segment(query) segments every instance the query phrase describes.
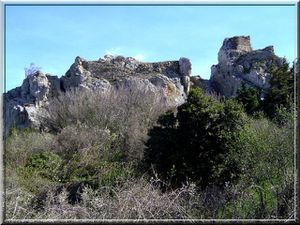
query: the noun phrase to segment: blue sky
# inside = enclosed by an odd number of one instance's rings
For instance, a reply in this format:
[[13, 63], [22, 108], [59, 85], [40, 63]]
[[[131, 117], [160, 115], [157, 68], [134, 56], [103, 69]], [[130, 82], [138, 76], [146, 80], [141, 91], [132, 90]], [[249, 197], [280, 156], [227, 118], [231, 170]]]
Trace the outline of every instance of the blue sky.
[[78, 55], [88, 60], [96, 60], [108, 53], [112, 54], [136, 57], [142, 61], [149, 62], [171, 60], [176, 60], [182, 57], [188, 57], [192, 63], [192, 75], [199, 75], [204, 78], [210, 79], [210, 66], [217, 63], [217, 54], [224, 38], [239, 35], [250, 35], [253, 49], [263, 48], [269, 45], [273, 45], [277, 56], [286, 57], [290, 62], [294, 60], [296, 48], [296, 6], [290, 6], [143, 6], [18, 6], [8, 5], [6, 9], [6, 30], [5, 34], [6, 42], [6, 91], [21, 85], [24, 78], [24, 67], [28, 67], [32, 62], [41, 67], [43, 72], [63, 76]]

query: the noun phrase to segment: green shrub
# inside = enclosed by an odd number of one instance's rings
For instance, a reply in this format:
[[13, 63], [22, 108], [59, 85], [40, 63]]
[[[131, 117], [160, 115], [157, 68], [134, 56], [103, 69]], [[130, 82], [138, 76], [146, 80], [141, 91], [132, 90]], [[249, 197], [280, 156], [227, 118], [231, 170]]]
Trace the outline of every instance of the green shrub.
[[258, 91], [254, 88], [247, 88], [244, 86], [242, 86], [242, 88], [238, 90], [236, 99], [241, 103], [242, 103], [244, 107], [246, 112], [250, 115], [252, 115], [260, 109], [260, 100]]
[[294, 112], [289, 110], [288, 109], [281, 106], [277, 107], [276, 106], [272, 121], [276, 124], [281, 127], [294, 122]]
[[239, 182], [237, 186], [237, 196], [227, 204], [224, 211], [220, 211], [220, 218], [226, 218], [230, 217], [237, 218], [289, 218], [293, 213], [294, 168], [293, 161], [294, 155], [293, 126], [289, 123], [280, 127], [265, 118], [259, 119], [249, 119], [248, 123], [233, 143], [230, 158], [236, 161], [241, 172]]
[[9, 179], [8, 183], [17, 183], [12, 185], [19, 186], [25, 190], [30, 192], [34, 194], [38, 194], [42, 191], [54, 186], [60, 182], [60, 169], [62, 164], [62, 160], [57, 154], [50, 152], [41, 152], [35, 153], [29, 155], [24, 166], [20, 165], [21, 166], [16, 166], [12, 168], [11, 166], [7, 167], [7, 174], [16, 174], [14, 181]]
[[26, 130], [15, 130], [12, 134], [5, 138], [5, 143], [4, 141], [5, 147], [4, 149], [5, 153], [5, 163], [8, 167], [10, 164], [13, 168], [16, 165], [21, 166], [25, 166], [28, 157], [32, 154], [47, 150], [52, 151], [54, 147], [55, 140], [54, 135], [47, 133], [40, 133], [36, 131]]
[[288, 124], [283, 127], [278, 127], [273, 123], [266, 119], [254, 120], [251, 119], [239, 136], [235, 144], [235, 148], [234, 149], [238, 158], [244, 174], [250, 182], [257, 182], [257, 180], [265, 181], [268, 180], [272, 180], [272, 182], [283, 182], [284, 177], [287, 177], [293, 170], [294, 141], [293, 140], [293, 124]]
[[42, 153], [37, 153], [30, 156], [27, 161], [25, 168], [28, 172], [33, 174], [35, 173], [42, 177], [46, 178], [53, 181], [60, 181], [59, 174], [61, 168], [62, 162], [62, 161], [61, 157], [54, 153], [50, 152], [40, 152]]
[[75, 156], [72, 161], [70, 161], [64, 165], [61, 172], [62, 178], [62, 182], [68, 184], [74, 183], [78, 183], [78, 182], [96, 189], [103, 186], [113, 186], [122, 181], [127, 179], [128, 177], [132, 177], [135, 175], [134, 171], [134, 167], [129, 163], [120, 162], [114, 161], [95, 160], [85, 164], [81, 163], [79, 157], [75, 158]]
[[274, 118], [277, 109], [283, 107], [289, 112], [293, 111], [294, 105], [293, 106], [294, 96], [294, 75], [293, 70], [289, 68], [289, 64], [285, 61], [282, 67], [278, 68], [273, 68], [271, 72], [270, 88], [263, 102], [263, 108], [269, 118]]
[[150, 138], [147, 144], [148, 148], [145, 153], [145, 164], [149, 169], [152, 165], [155, 171], [165, 180], [169, 180], [177, 186], [189, 179], [201, 187], [205, 187], [210, 184], [217, 184], [222, 185], [227, 181], [231, 181], [237, 178], [239, 172], [233, 162], [227, 160], [228, 148], [227, 146], [239, 131], [243, 125], [243, 114], [241, 106], [233, 100], [229, 100], [224, 103], [219, 103], [211, 97], [206, 95], [199, 89], [192, 89], [189, 94], [187, 102], [178, 108], [178, 112], [176, 117], [169, 113], [163, 116], [159, 120], [159, 125], [150, 130]]

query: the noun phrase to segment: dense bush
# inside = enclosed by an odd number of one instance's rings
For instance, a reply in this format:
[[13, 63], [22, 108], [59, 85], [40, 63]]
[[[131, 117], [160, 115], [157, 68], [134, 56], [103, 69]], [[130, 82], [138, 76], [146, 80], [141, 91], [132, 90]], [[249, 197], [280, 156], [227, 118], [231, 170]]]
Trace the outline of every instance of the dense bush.
[[[166, 110], [166, 106], [163, 104], [162, 97], [159, 93], [148, 90], [133, 84], [128, 94], [128, 88], [120, 86], [118, 90], [112, 89], [105, 92], [95, 91], [80, 91], [76, 90], [67, 92], [52, 100], [46, 110], [46, 114], [41, 117], [43, 124], [51, 130], [60, 133], [69, 126], [77, 126], [86, 127], [86, 131], [89, 129], [108, 131], [113, 139], [113, 148], [123, 151], [128, 160], [141, 160], [145, 141], [147, 137], [148, 128], [154, 123], [159, 115]], [[84, 132], [78, 137], [83, 139], [87, 138], [86, 143], [94, 137], [88, 136], [84, 137]], [[76, 134], [72, 139], [77, 139]], [[102, 137], [99, 138], [101, 143]]]
[[244, 86], [242, 86], [242, 88], [238, 90], [236, 99], [241, 103], [242, 103], [244, 107], [246, 112], [250, 115], [252, 115], [259, 110], [260, 110], [260, 98], [258, 90], [254, 88], [248, 88]]
[[55, 181], [60, 181], [59, 177], [58, 177], [60, 166], [61, 168], [62, 161], [61, 157], [54, 153], [50, 152], [42, 152], [31, 155], [28, 159], [25, 167], [24, 167], [31, 176], [35, 173], [36, 173], [40, 176]]
[[90, 127], [85, 124], [79, 124], [75, 125], [69, 125], [63, 128], [60, 133], [58, 133], [56, 137], [57, 143], [56, 150], [67, 159], [72, 157], [76, 154], [81, 154], [82, 151], [88, 157], [96, 159], [104, 158], [108, 158], [115, 154], [118, 149], [113, 148], [116, 144], [116, 134], [110, 132], [110, 130], [97, 127]]
[[[51, 179], [48, 175], [52, 176], [56, 173], [51, 173], [53, 172], [42, 167], [51, 167], [52, 162], [47, 160], [47, 156], [51, 156], [55, 156], [54, 150], [55, 136], [48, 133], [41, 133], [27, 129], [28, 130], [16, 130], [13, 128], [7, 138], [5, 138], [5, 185], [8, 190], [20, 189], [21, 187], [25, 191], [29, 191], [33, 195], [38, 193], [44, 189], [56, 184], [55, 178]], [[35, 166], [30, 166], [30, 161], [34, 162]], [[40, 161], [38, 156], [42, 156]], [[53, 166], [55, 167], [55, 162]]]
[[284, 108], [288, 111], [293, 111], [294, 107], [293, 102], [294, 104], [294, 75], [293, 70], [290, 69], [288, 63], [284, 61], [284, 65], [280, 68], [272, 69], [271, 73], [272, 75], [270, 82], [271, 87], [266, 96], [263, 102], [263, 108], [266, 113], [270, 118], [274, 118], [277, 110], [279, 108]]
[[178, 108], [178, 114], [175, 116], [170, 112], [160, 118], [159, 125], [150, 130], [150, 138], [147, 144], [148, 148], [145, 152], [145, 163], [148, 168], [154, 167], [154, 169], [164, 180], [168, 180], [175, 185], [179, 185], [183, 182], [191, 180], [201, 187], [205, 187], [210, 184], [217, 184], [222, 185], [227, 181], [232, 181], [237, 177], [239, 172], [236, 167], [233, 161], [227, 160], [228, 146], [233, 140], [243, 125], [243, 113], [240, 105], [233, 100], [228, 100], [223, 104], [218, 102], [211, 97], [206, 95], [199, 89], [193, 89], [189, 94], [187, 102]]
[[27, 158], [33, 153], [37, 153], [43, 151], [49, 151], [53, 150], [55, 138], [54, 135], [47, 133], [40, 133], [36, 131], [32, 131], [28, 129], [26, 130], [17, 130], [14, 128], [12, 128], [8, 137], [4, 139], [5, 145], [5, 165], [10, 166], [23, 166], [27, 163]]
[[230, 158], [237, 160], [241, 173], [238, 185], [234, 187], [236, 194], [235, 198], [228, 204], [222, 218], [287, 218], [293, 216], [294, 204], [294, 169], [293, 159], [294, 152], [293, 129], [293, 125], [292, 121], [284, 126], [280, 127], [264, 118], [262, 119], [249, 119], [249, 121], [234, 143]]

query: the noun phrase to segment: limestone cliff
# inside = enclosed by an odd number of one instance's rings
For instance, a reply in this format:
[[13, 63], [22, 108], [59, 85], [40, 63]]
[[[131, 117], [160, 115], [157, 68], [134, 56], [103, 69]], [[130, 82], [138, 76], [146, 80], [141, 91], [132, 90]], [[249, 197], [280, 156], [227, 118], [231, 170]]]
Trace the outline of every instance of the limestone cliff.
[[269, 46], [263, 49], [254, 50], [252, 49], [249, 36], [236, 36], [234, 37], [225, 39], [222, 46], [219, 51], [218, 56], [218, 64], [211, 67], [211, 76], [209, 81], [211, 89], [222, 95], [228, 97], [236, 95], [237, 90], [241, 87], [243, 83], [247, 86], [255, 87], [259, 89], [265, 94], [270, 86], [269, 82], [271, 75], [271, 67], [281, 67], [284, 61], [284, 59], [275, 55], [273, 46]]
[[65, 75], [60, 78], [47, 74], [45, 75], [39, 71], [25, 78], [21, 86], [11, 90], [4, 94], [4, 112], [5, 122], [4, 133], [7, 134], [10, 128], [14, 123], [17, 128], [33, 127], [38, 128], [40, 125], [37, 115], [48, 102], [49, 99], [55, 97], [61, 92], [65, 92], [74, 88], [104, 91], [111, 88], [117, 88], [121, 86], [129, 89], [132, 85], [136, 85], [140, 88], [151, 89], [149, 90], [160, 92], [165, 96], [164, 100], [167, 105], [176, 107], [184, 102], [189, 89], [191, 70], [191, 62], [186, 58], [181, 58], [177, 61], [170, 61], [150, 63], [141, 62], [131, 57], [127, 57], [119, 56], [115, 57], [108, 55], [96, 61], [88, 61], [76, 56], [75, 61]]

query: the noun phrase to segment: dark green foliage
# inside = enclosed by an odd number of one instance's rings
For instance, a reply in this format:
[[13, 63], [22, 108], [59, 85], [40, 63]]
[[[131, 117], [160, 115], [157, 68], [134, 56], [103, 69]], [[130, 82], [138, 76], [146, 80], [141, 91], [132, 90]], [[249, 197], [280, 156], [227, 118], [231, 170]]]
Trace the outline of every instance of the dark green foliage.
[[242, 103], [244, 107], [246, 112], [250, 115], [252, 115], [259, 110], [260, 107], [259, 94], [256, 88], [247, 88], [243, 85], [241, 89], [238, 90], [236, 99], [241, 103]]
[[294, 68], [290, 69], [288, 64], [285, 60], [282, 67], [271, 67], [270, 72], [271, 73], [270, 88], [265, 95], [264, 99], [261, 100], [259, 90], [252, 88], [248, 88], [244, 85], [238, 90], [236, 99], [241, 103], [242, 103], [248, 115], [254, 116], [256, 118], [262, 118], [264, 114], [270, 119], [278, 125], [281, 126], [287, 123], [288, 121], [293, 120], [294, 84]]
[[151, 164], [155, 163], [155, 170], [160, 171], [165, 171], [164, 177], [171, 177], [170, 170], [173, 166], [174, 160], [169, 158], [176, 158], [177, 152], [174, 151], [176, 144], [179, 141], [176, 138], [177, 133], [176, 128], [176, 119], [174, 116], [173, 112], [169, 111], [158, 119], [158, 123], [162, 126], [156, 126], [152, 128], [149, 132], [150, 139], [148, 140], [147, 145], [149, 149], [145, 151], [145, 159], [146, 167], [149, 168], [151, 167]]
[[273, 116], [272, 121], [280, 127], [281, 127], [287, 124], [292, 123], [293, 123], [294, 117], [293, 111], [290, 110], [292, 109], [288, 109], [282, 106], [279, 106], [275, 108], [275, 111]]
[[57, 154], [50, 152], [41, 152], [31, 155], [28, 159], [25, 168], [28, 172], [32, 173], [36, 173], [42, 177], [47, 178], [54, 181], [59, 181], [59, 177], [58, 176], [60, 168], [62, 163], [62, 159]]
[[[24, 166], [20, 165], [15, 166], [14, 170], [16, 170], [17, 177], [16, 178], [19, 183], [27, 190], [33, 194], [37, 194], [45, 190], [55, 186], [60, 182], [60, 171], [63, 161], [60, 156], [56, 154], [49, 151], [43, 151], [45, 152], [31, 153], [26, 160]], [[13, 170], [10, 167], [9, 170]]]
[[243, 124], [242, 113], [241, 106], [233, 100], [228, 100], [223, 104], [218, 102], [211, 97], [206, 95], [199, 89], [192, 89], [188, 97], [188, 101], [178, 108], [178, 112], [176, 118], [169, 113], [160, 118], [159, 122], [160, 126], [155, 127], [149, 132], [150, 138], [147, 144], [148, 148], [145, 154], [146, 162], [148, 166], [152, 165], [162, 178], [169, 181], [175, 185], [179, 185], [183, 182], [190, 180], [197, 183], [200, 187], [205, 187], [210, 184], [222, 185], [227, 181], [233, 180], [239, 174], [233, 162], [226, 160], [228, 147], [227, 146]]
[[284, 108], [288, 111], [292, 111], [293, 109], [294, 86], [294, 76], [293, 71], [289, 69], [289, 66], [287, 62], [284, 62], [283, 66], [275, 69], [273, 68], [271, 72], [272, 76], [270, 82], [271, 87], [266, 96], [264, 100], [263, 105], [264, 110], [268, 116], [272, 119], [276, 116], [276, 111], [280, 108]]

